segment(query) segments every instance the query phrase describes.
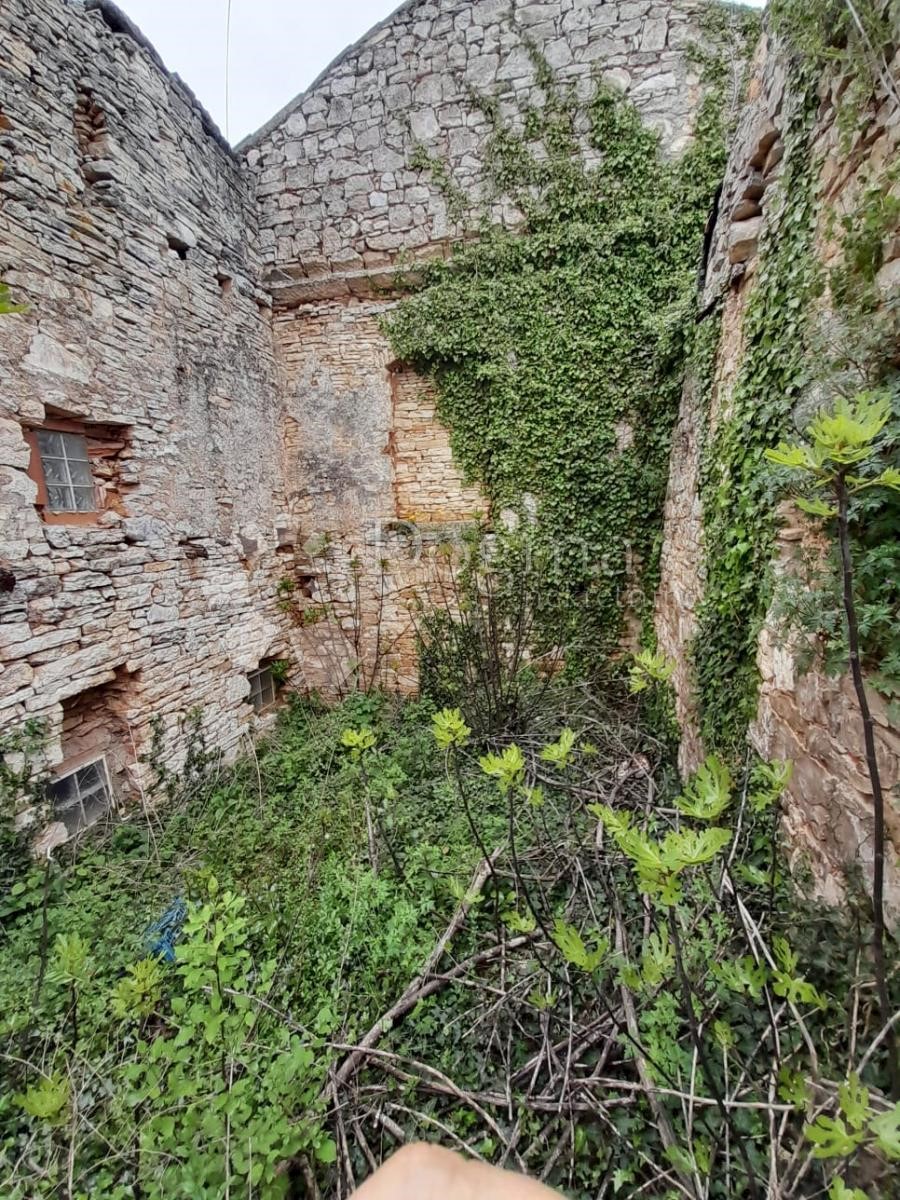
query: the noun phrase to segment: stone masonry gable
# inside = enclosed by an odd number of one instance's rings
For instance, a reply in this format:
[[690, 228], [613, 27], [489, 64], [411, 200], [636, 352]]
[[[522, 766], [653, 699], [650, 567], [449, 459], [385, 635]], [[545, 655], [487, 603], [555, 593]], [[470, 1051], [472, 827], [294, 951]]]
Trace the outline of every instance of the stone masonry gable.
[[168, 79], [172, 89], [182, 94], [196, 111], [204, 131], [229, 155], [236, 155], [236, 151], [231, 147], [208, 112], [196, 96], [188, 84], [175, 73], [168, 71], [161, 57], [152, 44], [130, 18], [111, 0], [70, 0], [72, 4], [82, 3], [86, 12], [97, 12], [114, 33], [125, 35], [140, 47]]
[[[335, 60], [313, 85], [240, 148], [255, 176], [260, 215], [260, 248], [268, 268], [268, 280], [287, 302], [364, 291], [366, 274], [387, 269], [398, 253], [428, 254], [462, 230], [450, 220], [444, 198], [410, 162], [417, 146], [448, 165], [453, 181], [476, 205], [483, 180], [482, 154], [489, 131], [488, 119], [471, 104], [471, 92], [499, 97], [501, 115], [514, 121], [525, 105], [541, 101], [527, 42], [537, 47], [560, 79], [586, 92], [598, 75], [620, 87], [661, 135], [664, 150], [677, 154], [689, 137], [701, 87], [686, 50], [701, 36], [697, 25], [703, 0], [664, 3], [651, 0], [442, 0], [417, 0], [403, 5]], [[509, 219], [513, 215], [497, 207], [494, 219]], [[343, 276], [342, 285], [322, 278]]]

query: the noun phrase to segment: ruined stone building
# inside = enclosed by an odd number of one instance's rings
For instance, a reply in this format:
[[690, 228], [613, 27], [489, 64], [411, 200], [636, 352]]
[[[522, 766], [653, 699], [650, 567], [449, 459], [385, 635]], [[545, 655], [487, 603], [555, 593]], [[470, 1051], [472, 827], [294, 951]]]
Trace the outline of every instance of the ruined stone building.
[[[110, 0], [1, 0], [0, 22], [0, 275], [27, 311], [4, 319], [0, 336], [0, 567], [0, 723], [9, 728], [34, 717], [46, 721], [62, 816], [71, 829], [103, 807], [107, 797], [140, 789], [153, 734], [175, 759], [184, 754], [188, 714], [199, 710], [207, 746], [232, 754], [266, 721], [282, 677], [300, 689], [323, 689], [363, 662], [389, 687], [415, 688], [415, 655], [409, 602], [428, 571], [428, 549], [484, 505], [456, 470], [429, 386], [393, 356], [378, 319], [397, 299], [398, 269], [445, 252], [462, 228], [411, 160], [417, 145], [444, 160], [466, 197], [478, 199], [487, 119], [470, 101], [471, 89], [496, 95], [510, 117], [538, 95], [529, 38], [560, 78], [587, 90], [598, 74], [624, 90], [673, 156], [688, 144], [703, 88], [689, 46], [700, 37], [700, 0], [409, 0], [330, 65], [310, 88], [234, 151], [193, 96]], [[798, 836], [819, 846], [840, 808], [844, 846], [865, 842], [865, 788], [843, 685], [803, 680], [764, 646], [765, 682], [757, 733], [761, 750], [789, 754], [800, 762], [794, 799]], [[781, 77], [764, 44], [729, 172], [706, 285], [715, 288], [739, 260], [746, 268], [729, 295], [721, 390], [740, 351], [740, 321], [769, 184], [778, 172]], [[683, 652], [699, 592], [696, 440], [687, 393], [674, 445], [659, 632], [666, 651]], [[688, 765], [697, 758], [687, 678], [678, 679]], [[828, 767], [833, 795], [812, 794], [803, 762]], [[896, 779], [900, 737], [882, 721], [886, 772]], [[879, 154], [896, 152], [899, 125], [886, 114]], [[827, 178], [828, 196], [853, 186], [853, 165]], [[833, 115], [820, 115], [822, 144], [834, 149]], [[325, 595], [338, 607], [320, 620]]]

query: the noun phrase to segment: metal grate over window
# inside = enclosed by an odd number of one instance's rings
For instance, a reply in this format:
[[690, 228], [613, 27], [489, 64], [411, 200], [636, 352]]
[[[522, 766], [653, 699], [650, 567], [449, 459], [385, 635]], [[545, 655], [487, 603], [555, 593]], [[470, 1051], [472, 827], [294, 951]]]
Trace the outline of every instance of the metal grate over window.
[[274, 705], [277, 697], [277, 690], [275, 681], [270, 668], [264, 667], [248, 674], [248, 679], [250, 683], [250, 702], [256, 712], [261, 712]]
[[90, 512], [96, 509], [93, 479], [87, 452], [87, 445], [84, 435], [48, 430], [37, 430], [36, 434], [47, 495], [47, 509], [57, 512]]
[[63, 823], [70, 835], [99, 819], [111, 807], [112, 795], [105, 760], [100, 758], [52, 781], [49, 788], [55, 818]]

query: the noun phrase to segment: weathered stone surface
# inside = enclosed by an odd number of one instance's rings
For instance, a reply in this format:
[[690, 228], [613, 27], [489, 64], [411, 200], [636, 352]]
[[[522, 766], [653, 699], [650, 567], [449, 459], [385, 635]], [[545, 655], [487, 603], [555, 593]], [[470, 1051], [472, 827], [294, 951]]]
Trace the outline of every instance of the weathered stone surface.
[[[647, 121], [662, 131], [666, 151], [683, 148], [690, 135], [699, 94], [688, 53], [689, 41], [701, 37], [699, 0], [682, 0], [663, 6], [634, 1], [577, 3], [567, 0], [512, 4], [505, 0], [458, 0], [446, 20], [418, 19], [430, 7], [421, 0], [400, 9], [349, 50], [315, 86], [241, 147], [256, 177], [261, 220], [261, 249], [273, 272], [288, 267], [318, 272], [321, 257], [338, 270], [347, 252], [362, 260], [369, 251], [421, 250], [460, 231], [429, 210], [411, 227], [405, 217], [393, 217], [393, 208], [404, 204], [403, 196], [381, 187], [379, 174], [407, 167], [417, 143], [446, 163], [455, 184], [474, 203], [484, 182], [482, 151], [490, 132], [489, 120], [471, 102], [467, 89], [491, 93], [499, 87], [513, 107], [531, 104], [537, 97], [535, 67], [524, 38], [532, 40], [562, 82], [587, 82], [592, 66], [608, 64], [617, 83], [634, 94]], [[299, 140], [299, 131], [312, 129], [311, 113], [324, 113], [329, 130], [346, 135], [331, 145]], [[291, 194], [290, 173], [298, 162], [318, 164], [311, 187], [302, 196]], [[355, 194], [384, 194], [383, 203], [351, 209], [358, 218], [352, 227], [339, 225]], [[405, 235], [398, 241], [388, 240], [380, 221], [387, 207], [390, 232]], [[325, 229], [333, 229], [342, 246], [324, 245]], [[422, 180], [436, 193], [426, 172]]]
[[[378, 322], [392, 298], [398, 254], [433, 256], [459, 231], [429, 178], [409, 166], [416, 143], [446, 163], [459, 190], [473, 205], [481, 187], [488, 123], [467, 90], [498, 91], [507, 117], [542, 99], [523, 34], [536, 42], [560, 80], [585, 91], [595, 70], [629, 94], [671, 155], [686, 146], [701, 93], [687, 49], [699, 30], [700, 0], [661, 5], [647, 0], [462, 0], [407, 3], [342, 56], [322, 80], [233, 155], [203, 112], [149, 52], [70, 0], [6, 0], [2, 8], [4, 172], [0, 176], [0, 266], [29, 311], [5, 319], [0, 349], [0, 505], [6, 590], [0, 591], [0, 714], [5, 723], [39, 715], [49, 723], [51, 762], [102, 752], [122, 794], [139, 782], [155, 716], [175, 766], [185, 754], [183, 714], [199, 706], [208, 745], [231, 754], [256, 727], [246, 674], [268, 657], [288, 658], [293, 685], [331, 691], [360, 671], [404, 691], [417, 686], [411, 601], [430, 592], [446, 568], [440, 549], [483, 504], [458, 474], [428, 386], [392, 357]], [[848, 685], [798, 673], [793, 654], [764, 635], [759, 655], [764, 684], [753, 738], [762, 753], [796, 760], [787, 819], [796, 845], [809, 851], [824, 894], [835, 895], [839, 867], [856, 857], [869, 869], [870, 801]], [[740, 122], [715, 230], [704, 299], [725, 298], [722, 339], [712, 417], [724, 410], [742, 353], [742, 320], [770, 189], [781, 167], [785, 70], [763, 44]], [[698, 496], [701, 408], [688, 380], [673, 447], [657, 622], [661, 648], [678, 660], [675, 681], [686, 769], [702, 756], [687, 652], [702, 591], [702, 515]], [[96, 525], [51, 525], [41, 519], [23, 429], [59, 412], [105, 428], [117, 449], [92, 459], [103, 512]], [[837, 204], [859, 186], [862, 158], [839, 153], [832, 98], [819, 117], [823, 194]], [[867, 135], [867, 150], [882, 162], [896, 156], [899, 126], [887, 105]], [[896, 780], [900, 736], [878, 709], [878, 744], [887, 780]], [[900, 246], [890, 243], [878, 281], [886, 293], [897, 287]], [[88, 101], [106, 116], [97, 140], [75, 118]], [[782, 555], [806, 545], [805, 527], [797, 522], [782, 537]], [[493, 218], [513, 224], [522, 218], [511, 206], [498, 206]], [[633, 431], [623, 426], [616, 443], [627, 448]]]
[[[420, 540], [431, 527], [457, 525], [484, 505], [475, 489], [464, 487], [452, 460], [446, 433], [437, 423], [431, 391], [392, 358], [378, 321], [388, 303], [382, 289], [395, 286], [392, 264], [401, 253], [429, 258], [460, 230], [427, 172], [413, 172], [409, 166], [416, 144], [448, 165], [455, 185], [474, 200], [483, 184], [483, 155], [491, 126], [469, 96], [469, 89], [502, 94], [501, 111], [515, 121], [523, 105], [543, 102], [524, 34], [537, 44], [561, 81], [575, 83], [587, 96], [592, 68], [611, 64], [606, 77], [624, 90], [638, 89], [642, 113], [660, 129], [666, 152], [686, 143], [702, 93], [694, 83], [686, 49], [691, 31], [699, 35], [699, 5], [692, 0], [661, 7], [645, 2], [597, 4], [558, 0], [512, 5], [504, 0], [459, 1], [443, 20], [416, 19], [428, 6], [413, 4], [401, 9], [350, 50], [316, 86], [241, 148], [255, 176], [261, 223], [260, 241], [275, 299], [274, 335], [298, 424], [289, 431], [287, 488], [298, 526], [342, 531], [333, 540], [328, 574], [342, 592], [339, 620], [304, 631], [308, 676], [318, 681], [353, 619], [347, 564], [355, 553], [366, 566], [360, 579], [366, 606], [381, 611], [386, 640], [396, 646], [383, 676], [400, 687], [416, 677], [409, 611], [410, 589], [429, 576], [422, 563], [402, 561], [383, 590], [378, 557], [369, 544], [367, 525], [399, 518], [414, 524]], [[339, 95], [346, 122], [331, 142], [304, 140], [300, 149], [289, 123], [293, 113], [331, 112]], [[668, 33], [675, 23], [686, 32], [678, 50], [668, 48]], [[493, 219], [515, 224], [522, 214], [500, 205]], [[368, 625], [361, 641], [371, 656], [377, 635]], [[302, 192], [292, 183], [297, 167], [309, 170]]]
[[756, 200], [744, 197], [739, 200], [732, 211], [732, 220], [737, 223], [747, 221], [753, 218], [761, 216], [761, 209], [759, 204]]
[[[273, 525], [284, 504], [278, 479], [283, 445], [280, 397], [268, 314], [255, 247], [257, 223], [253, 196], [240, 162], [214, 133], [211, 122], [143, 49], [108, 27], [100, 14], [60, 0], [5, 0], [0, 7], [4, 168], [0, 176], [0, 267], [28, 311], [2, 319], [0, 342], [0, 550], [15, 585], [0, 594], [0, 722], [35, 716], [46, 719], [54, 762], [93, 747], [116, 760], [116, 788], [134, 785], [124, 766], [147, 749], [158, 696], [167, 698], [168, 750], [176, 763], [185, 751], [180, 715], [199, 706], [209, 746], [231, 752], [253, 725], [252, 709], [241, 699], [228, 700], [224, 682], [245, 677], [246, 659], [288, 654], [293, 625], [278, 608], [275, 584], [289, 566], [275, 551]], [[42, 423], [53, 411], [119, 430], [115, 481], [104, 458], [95, 462], [95, 483], [108, 509], [95, 525], [44, 524], [39, 514], [22, 425]], [[88, 91], [107, 117], [103, 153], [89, 155], [72, 120]], [[261, 553], [252, 575], [242, 566], [236, 530], [248, 524], [259, 528]], [[203, 533], [209, 557], [189, 559], [178, 542], [182, 526]], [[222, 650], [222, 627], [247, 630], [240, 664]], [[75, 721], [80, 705], [101, 715], [93, 724]], [[115, 724], [118, 709], [131, 713], [128, 729]], [[30, 58], [6, 54], [11, 46], [29, 46]], [[248, 619], [256, 611], [269, 614], [265, 629]], [[300, 117], [293, 116], [294, 137], [303, 133]], [[211, 597], [221, 605], [211, 617]]]
[[[764, 758], [791, 758], [795, 768], [787, 797], [785, 821], [795, 859], [810, 868], [819, 893], [831, 902], [841, 897], [845, 871], [858, 869], [872, 877], [872, 803], [858, 714], [849, 678], [831, 679], [816, 671], [800, 672], [795, 647], [781, 645], [767, 626], [760, 639], [758, 660], [762, 682], [757, 716], [750, 732], [754, 746]], [[709, 419], [713, 428], [726, 410], [743, 354], [743, 319], [753, 282], [753, 262], [767, 218], [771, 186], [778, 175], [782, 150], [781, 131], [786, 103], [784, 68], [764, 38], [757, 57], [726, 174], [703, 298], [704, 308], [718, 298], [723, 302], [723, 321]], [[672, 446], [656, 622], [660, 646], [677, 664], [673, 680], [683, 736], [679, 763], [686, 772], [696, 769], [703, 757], [689, 647], [697, 634], [696, 609], [702, 598], [704, 553], [699, 481], [702, 417], [688, 379]], [[813, 136], [812, 161], [821, 163], [820, 194], [828, 201], [820, 206], [816, 244], [825, 264], [834, 258], [832, 212], [848, 212], [867, 183], [869, 164], [895, 161], [900, 153], [900, 125], [881, 114], [867, 131], [868, 155], [849, 156], [843, 150], [834, 99], [821, 107]], [[870, 699], [877, 712], [876, 739], [888, 806], [888, 895], [893, 914], [900, 917], [900, 816], [895, 797], [900, 774], [900, 733], [874, 691]], [[784, 512], [777, 563], [781, 571], [797, 556], [820, 548], [810, 524], [796, 511]], [[900, 246], [887, 242], [887, 261], [878, 278], [890, 296], [893, 278], [900, 288]]]
[[728, 256], [731, 263], [743, 263], [755, 256], [762, 227], [762, 215], [754, 218], [733, 223], [728, 236]]
[[23, 363], [26, 369], [44, 372], [86, 384], [90, 376], [90, 371], [81, 353], [72, 347], [63, 345], [45, 333], [37, 332], [33, 337]]

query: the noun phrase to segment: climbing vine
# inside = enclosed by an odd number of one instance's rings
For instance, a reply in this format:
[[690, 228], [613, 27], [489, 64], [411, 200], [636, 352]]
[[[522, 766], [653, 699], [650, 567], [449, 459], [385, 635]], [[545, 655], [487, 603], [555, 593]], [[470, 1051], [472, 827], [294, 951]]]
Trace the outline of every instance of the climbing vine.
[[900, 25], [900, 0], [772, 0], [769, 17], [771, 28], [801, 54], [817, 77], [828, 71], [844, 77], [846, 84], [837, 97], [837, 121], [846, 147], [870, 114], [873, 86], [900, 104], [900, 91], [892, 75], [891, 62], [896, 44], [896, 32]]
[[[454, 454], [469, 479], [482, 483], [495, 513], [534, 497], [538, 514], [531, 530], [542, 582], [543, 628], [565, 641], [569, 666], [590, 670], [617, 646], [626, 609], [646, 610], [656, 577], [670, 435], [680, 396], [684, 361], [692, 327], [697, 261], [714, 192], [723, 170], [725, 135], [724, 76], [714, 81], [699, 114], [692, 146], [676, 164], [661, 156], [658, 137], [619, 92], [600, 84], [586, 105], [579, 105], [573, 91], [557, 84], [544, 61], [532, 54], [545, 103], [523, 113], [521, 133], [502, 121], [492, 99], [474, 100], [494, 125], [485, 164], [491, 196], [516, 206], [523, 219], [515, 231], [483, 225], [479, 237], [427, 269], [422, 290], [405, 300], [386, 322], [394, 351], [437, 383], [439, 416], [449, 428]], [[420, 154], [417, 165], [430, 168], [433, 181], [446, 185], [446, 175]], [[586, 141], [597, 164], [588, 167], [581, 152]]]
[[[879, 87], [878, 63], [887, 52], [882, 18], [891, 6], [879, 2], [858, 7], [869, 39], [863, 46], [847, 4], [815, 5], [803, 0], [775, 0], [770, 22], [794, 51], [790, 92], [796, 98], [786, 136], [786, 155], [779, 190], [762, 247], [757, 279], [744, 318], [744, 353], [733, 393], [705, 451], [702, 487], [706, 547], [706, 587], [694, 652], [703, 730], [709, 745], [724, 753], [736, 754], [755, 713], [759, 680], [756, 661], [759, 632], [773, 598], [772, 563], [778, 519], [772, 473], [763, 464], [766, 447], [803, 425], [810, 402], [820, 405], [845, 387], [886, 386], [894, 321], [884, 310], [875, 277], [883, 262], [884, 244], [899, 219], [892, 169], [864, 186], [858, 205], [829, 228], [841, 252], [828, 272], [817, 259], [813, 242], [816, 228], [815, 191], [818, 169], [810, 145], [823, 67], [848, 75], [852, 84], [842, 91], [836, 118], [841, 129], [858, 128], [872, 106], [873, 85]], [[900, 647], [888, 631], [896, 627], [895, 551], [891, 534], [890, 500], [869, 501], [868, 519], [853, 526], [865, 612], [863, 646], [872, 677], [889, 697], [894, 695]], [[833, 570], [825, 582], [819, 561], [814, 582], [782, 584], [775, 613], [785, 627], [800, 627], [815, 637], [808, 660], [823, 652], [826, 665], [845, 660], [842, 620]], [[827, 291], [834, 315], [826, 320], [815, 302]]]
[[806, 379], [807, 306], [821, 285], [812, 246], [814, 228], [814, 175], [809, 143], [813, 104], [807, 100], [788, 136], [780, 191], [761, 250], [758, 277], [744, 318], [745, 352], [728, 408], [705, 446], [701, 476], [706, 554], [706, 583], [694, 653], [703, 729], [709, 744], [722, 751], [736, 752], [755, 711], [758, 676], [756, 661], [757, 639], [771, 596], [771, 570], [777, 522], [764, 463], [765, 450], [783, 435]]

